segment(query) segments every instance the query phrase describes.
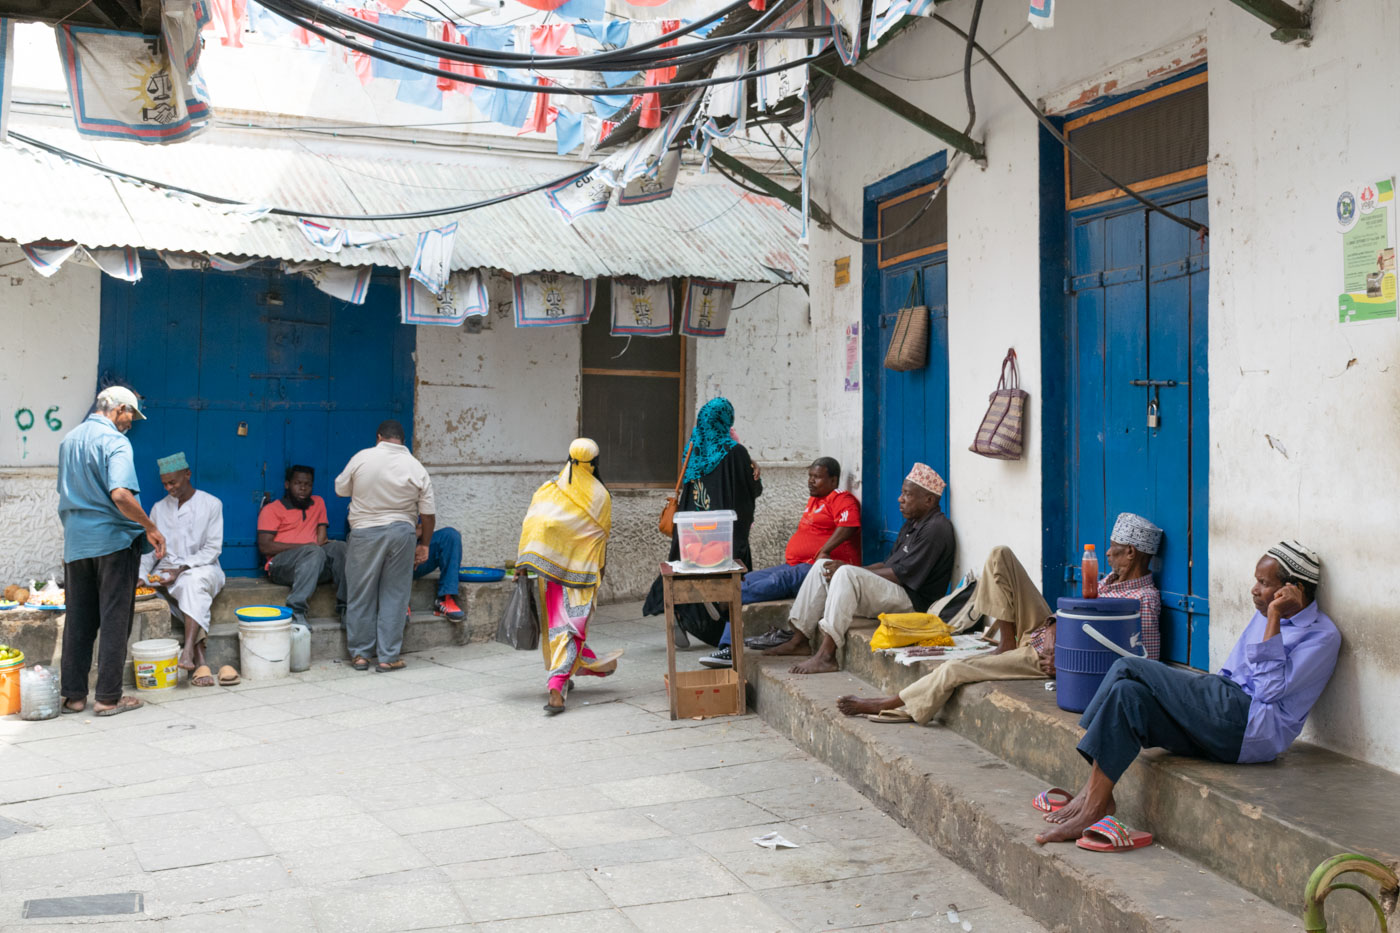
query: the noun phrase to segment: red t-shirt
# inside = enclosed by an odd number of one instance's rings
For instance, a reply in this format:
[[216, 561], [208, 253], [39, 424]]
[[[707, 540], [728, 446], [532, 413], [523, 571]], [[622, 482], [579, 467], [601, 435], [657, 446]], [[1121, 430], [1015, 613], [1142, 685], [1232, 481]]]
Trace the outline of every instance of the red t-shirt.
[[[838, 490], [823, 498], [810, 497], [796, 531], [789, 540], [785, 554], [786, 564], [793, 565], [814, 562], [818, 553], [838, 527], [860, 528], [860, 504], [850, 492]], [[838, 546], [830, 556], [847, 563], [860, 564], [859, 535], [858, 535]]]
[[274, 541], [292, 544], [316, 544], [318, 537], [318, 526], [329, 524], [323, 498], [313, 495], [310, 507], [304, 511], [296, 508], [288, 508], [284, 500], [279, 499], [264, 505], [259, 514], [257, 528], [258, 532], [272, 532]]

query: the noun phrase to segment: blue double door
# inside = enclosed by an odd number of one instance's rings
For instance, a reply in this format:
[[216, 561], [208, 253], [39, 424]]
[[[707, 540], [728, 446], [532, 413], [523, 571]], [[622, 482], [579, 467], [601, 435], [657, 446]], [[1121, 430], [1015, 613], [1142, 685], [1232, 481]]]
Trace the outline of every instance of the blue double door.
[[[915, 461], [929, 464], [946, 479], [949, 474], [948, 407], [949, 403], [948, 346], [947, 253], [943, 251], [878, 271], [878, 306], [867, 311], [867, 334], [879, 338], [872, 342], [877, 355], [867, 372], [874, 374], [867, 391], [872, 417], [867, 417], [867, 431], [873, 428], [876, 436], [867, 440], [866, 480], [862, 510], [866, 561], [884, 560], [904, 522], [897, 505], [903, 479]], [[924, 368], [897, 372], [882, 366], [902, 308], [910, 305], [911, 289], [927, 312], [929, 337], [928, 360]], [[950, 504], [946, 493], [941, 507], [947, 512]]]
[[344, 537], [348, 501], [334, 496], [331, 482], [353, 453], [374, 443], [377, 424], [394, 417], [412, 432], [414, 328], [400, 325], [396, 282], [391, 276], [374, 277], [364, 305], [352, 306], [319, 291], [303, 278], [255, 268], [240, 273], [172, 270], [148, 256], [142, 281], [133, 285], [103, 277], [98, 384], [125, 383], [140, 393], [150, 420], [137, 423], [130, 432], [146, 509], [163, 496], [155, 460], [176, 451], [187, 452], [195, 485], [223, 501], [225, 525], [224, 570], [233, 575], [257, 571], [256, 518], [264, 492], [280, 497], [287, 464], [311, 465], [316, 471], [315, 492], [326, 500], [332, 537]]
[[[1157, 581], [1162, 594], [1162, 659], [1201, 668], [1208, 667], [1208, 491], [1209, 421], [1207, 376], [1208, 240], [1157, 213], [1120, 201], [1070, 214], [1069, 338], [1071, 389], [1068, 398], [1070, 519], [1063, 558], [1065, 594], [1079, 592], [1079, 557], [1086, 542], [1106, 550], [1115, 517], [1125, 510], [1143, 515], [1165, 530]], [[1176, 213], [1204, 223], [1208, 220], [1204, 182], [1153, 193], [1153, 197]]]

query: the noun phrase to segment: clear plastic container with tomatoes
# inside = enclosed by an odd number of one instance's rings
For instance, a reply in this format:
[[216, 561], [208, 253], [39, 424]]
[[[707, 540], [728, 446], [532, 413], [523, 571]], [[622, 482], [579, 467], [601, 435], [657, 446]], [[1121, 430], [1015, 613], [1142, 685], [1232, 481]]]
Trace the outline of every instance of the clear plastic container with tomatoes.
[[696, 512], [678, 512], [673, 516], [678, 538], [681, 563], [687, 569], [711, 569], [727, 566], [733, 559], [733, 527], [738, 515], [731, 510]]

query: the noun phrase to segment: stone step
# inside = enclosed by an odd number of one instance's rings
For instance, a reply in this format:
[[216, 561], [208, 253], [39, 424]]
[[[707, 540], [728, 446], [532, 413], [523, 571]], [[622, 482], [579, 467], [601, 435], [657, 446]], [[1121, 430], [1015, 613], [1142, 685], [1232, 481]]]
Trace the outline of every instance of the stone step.
[[1051, 929], [1109, 933], [1216, 930], [1246, 933], [1297, 929], [1297, 919], [1160, 844], [1130, 853], [1104, 855], [1066, 844], [1038, 847], [1033, 835], [1047, 825], [1029, 802], [1046, 784], [948, 728], [880, 724], [840, 715], [832, 702], [839, 693], [871, 693], [871, 686], [849, 673], [803, 676], [786, 673], [792, 659], [763, 659], [752, 667], [751, 683], [760, 717], [840, 773], [849, 783], [949, 857], [977, 875], [989, 887]]
[[[415, 581], [410, 601], [413, 612], [405, 629], [403, 651], [416, 651], [488, 640], [493, 637], [513, 585], [508, 581], [486, 584], [460, 584], [458, 599], [466, 619], [455, 623], [431, 613], [437, 589], [436, 575]], [[223, 663], [239, 668], [238, 626], [235, 609], [250, 605], [284, 605], [288, 588], [271, 583], [264, 578], [232, 578], [215, 600], [206, 653], [208, 662], [216, 671]], [[320, 585], [309, 601], [312, 660], [348, 659], [344, 627], [335, 613], [335, 594], [332, 585]], [[174, 622], [175, 637], [182, 637], [182, 625]]]
[[[1226, 765], [1173, 756], [1159, 750], [1142, 754], [1114, 790], [1119, 816], [1135, 827], [1152, 830], [1158, 841], [1272, 904], [1299, 916], [1309, 874], [1323, 860], [1344, 852], [1360, 852], [1390, 864], [1400, 860], [1400, 812], [1385, 802], [1400, 799], [1400, 775], [1299, 741], [1276, 761], [1268, 764]], [[1081, 735], [1077, 714], [1061, 710], [1042, 679], [968, 685], [960, 688], [938, 719], [946, 728], [900, 730], [932, 738], [951, 730], [1015, 767], [1036, 776], [1042, 785], [1076, 789], [1085, 779], [1085, 766], [1075, 747]], [[843, 664], [852, 675], [874, 686], [874, 694], [894, 694], [930, 671], [937, 660], [907, 667], [886, 654], [869, 651], [870, 628], [851, 631]], [[1372, 930], [1376, 919], [1363, 898], [1331, 898], [1327, 910], [1334, 929]]]
[[[57, 667], [61, 663], [63, 634], [67, 613], [19, 608], [0, 612], [0, 642], [24, 651], [26, 666], [40, 665]], [[126, 686], [134, 686], [134, 672], [129, 651], [129, 645], [145, 640], [172, 637], [172, 624], [170, 611], [164, 600], [157, 598], [136, 601], [124, 674]], [[89, 678], [89, 689], [95, 688], [96, 666], [96, 645], [94, 645], [93, 664]]]

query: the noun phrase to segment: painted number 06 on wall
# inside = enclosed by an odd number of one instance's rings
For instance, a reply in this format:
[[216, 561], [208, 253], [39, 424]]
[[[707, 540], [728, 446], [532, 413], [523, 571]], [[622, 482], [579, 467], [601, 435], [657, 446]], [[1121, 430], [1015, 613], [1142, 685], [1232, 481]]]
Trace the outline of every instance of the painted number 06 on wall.
[[[28, 454], [27, 444], [28, 432], [36, 425], [36, 415], [30, 408], [19, 408], [14, 413], [14, 421], [21, 434], [24, 449], [22, 455], [22, 459], [27, 458]], [[52, 432], [58, 432], [64, 424], [57, 416], [60, 406], [54, 405], [45, 411], [43, 417], [44, 422]]]
[[[36, 419], [34, 412], [28, 408], [20, 408], [14, 412], [14, 418], [17, 426], [21, 432], [26, 432], [34, 427]], [[59, 406], [52, 406], [46, 410], [43, 417], [45, 423], [51, 431], [58, 432], [62, 427], [62, 421], [55, 416], [59, 410]]]

